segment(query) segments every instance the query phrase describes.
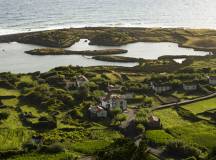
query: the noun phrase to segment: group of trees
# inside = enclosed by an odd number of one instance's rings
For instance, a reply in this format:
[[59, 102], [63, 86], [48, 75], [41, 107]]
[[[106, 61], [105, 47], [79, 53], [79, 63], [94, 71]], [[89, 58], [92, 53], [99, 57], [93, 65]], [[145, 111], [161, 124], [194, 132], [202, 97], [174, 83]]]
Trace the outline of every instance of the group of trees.
[[131, 140], [129, 139], [124, 138], [120, 139], [117, 139], [114, 143], [103, 150], [98, 152], [97, 156], [97, 160], [147, 160], [148, 155], [147, 146], [144, 140], [141, 141], [138, 145], [138, 146]]

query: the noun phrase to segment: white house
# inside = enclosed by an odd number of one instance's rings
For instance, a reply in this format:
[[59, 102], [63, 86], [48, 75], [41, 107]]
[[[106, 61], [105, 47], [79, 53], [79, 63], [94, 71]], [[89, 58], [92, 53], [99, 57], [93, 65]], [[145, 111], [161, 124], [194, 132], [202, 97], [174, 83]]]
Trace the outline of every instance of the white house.
[[77, 87], [79, 87], [83, 86], [88, 82], [90, 81], [83, 75], [78, 75], [80, 76], [76, 76], [76, 81]]
[[198, 87], [196, 83], [191, 82], [189, 83], [184, 83], [183, 85], [183, 89], [186, 91], [193, 91], [197, 90]]
[[90, 106], [88, 110], [90, 114], [91, 119], [92, 118], [106, 118], [107, 116], [107, 111], [103, 108], [99, 106], [91, 106], [91, 108]]
[[209, 76], [209, 84], [212, 85], [216, 85], [216, 76]]
[[105, 97], [102, 97], [101, 100], [101, 105], [103, 108], [108, 110], [111, 111], [116, 108], [119, 107], [123, 110], [122, 111], [128, 110], [127, 109], [127, 102], [124, 97], [125, 96], [115, 95], [109, 94]]
[[166, 83], [153, 83], [152, 81], [151, 85], [153, 90], [157, 93], [161, 93], [169, 91], [173, 88], [172, 87], [170, 84]]

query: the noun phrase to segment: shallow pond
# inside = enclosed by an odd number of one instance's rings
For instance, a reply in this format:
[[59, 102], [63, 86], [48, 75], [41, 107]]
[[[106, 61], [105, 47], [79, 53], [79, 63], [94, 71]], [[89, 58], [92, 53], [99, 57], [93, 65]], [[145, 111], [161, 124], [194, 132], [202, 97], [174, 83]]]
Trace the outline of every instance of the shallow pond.
[[[92, 59], [88, 57], [77, 55], [73, 55], [51, 56], [53, 55], [45, 56], [37, 56], [29, 55], [24, 53], [25, 51], [30, 50], [37, 48], [44, 48], [37, 45], [23, 44], [15, 42], [11, 43], [0, 43], [0, 72], [6, 72], [8, 71], [16, 73], [24, 73], [38, 71], [44, 72], [49, 70], [52, 68], [59, 66], [65, 66], [70, 65], [77, 66], [75, 65], [84, 66], [97, 66], [101, 65], [116, 66], [126, 66], [131, 67], [137, 65], [137, 63], [129, 63], [109, 62], [105, 62]], [[194, 51], [193, 49], [179, 48], [177, 44], [173, 43], [149, 43], [139, 42], [125, 45], [118, 47], [98, 46], [92, 45], [88, 45], [89, 41], [82, 39], [72, 46], [66, 49], [75, 50], [95, 50], [113, 48], [119, 48], [128, 50], [128, 53], [124, 54], [121, 54], [121, 56], [126, 56], [131, 57], [151, 59], [155, 59], [160, 56], [165, 55], [204, 55], [208, 53], [204, 52]]]

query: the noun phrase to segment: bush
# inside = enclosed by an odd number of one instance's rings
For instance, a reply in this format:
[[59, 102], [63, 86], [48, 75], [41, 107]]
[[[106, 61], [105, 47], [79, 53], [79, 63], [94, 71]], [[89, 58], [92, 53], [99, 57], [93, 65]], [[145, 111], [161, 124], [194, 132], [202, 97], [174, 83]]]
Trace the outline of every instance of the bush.
[[23, 82], [19, 82], [21, 83], [18, 83], [17, 88], [19, 89], [30, 88], [34, 86], [32, 83]]
[[81, 110], [76, 108], [72, 110], [69, 114], [70, 114], [72, 118], [78, 118], [79, 119], [84, 117], [83, 113], [80, 111]]
[[9, 117], [9, 113], [5, 112], [0, 112], [0, 120], [5, 120]]
[[13, 85], [9, 82], [5, 80], [0, 80], [0, 86], [1, 88], [14, 89], [15, 88], [14, 85]]
[[136, 123], [144, 124], [145, 125], [146, 124], [149, 112], [149, 110], [147, 109], [142, 108], [144, 109], [139, 110], [136, 115], [135, 122], [136, 120]]
[[176, 110], [179, 115], [188, 120], [194, 121], [198, 121], [200, 119], [195, 116], [197, 115], [195, 115], [190, 111], [183, 108], [177, 108], [177, 110]]
[[37, 149], [37, 145], [33, 143], [29, 142], [24, 144], [23, 144], [22, 148], [26, 151], [32, 151]]
[[33, 129], [40, 130], [48, 130], [55, 129], [57, 126], [57, 122], [53, 119], [45, 117], [41, 117], [39, 120], [39, 122], [34, 124], [33, 123], [33, 127], [32, 125]]
[[145, 130], [145, 128], [143, 124], [138, 124], [137, 123], [136, 128], [139, 133], [143, 133]]
[[115, 118], [117, 121], [123, 121], [127, 119], [127, 115], [125, 114], [117, 114]]
[[66, 151], [65, 150], [63, 146], [59, 144], [52, 144], [48, 146], [43, 146], [40, 148], [40, 152], [43, 153], [53, 153], [51, 154], [58, 153]]
[[166, 152], [172, 155], [179, 157], [187, 158], [192, 156], [197, 157], [199, 157], [201, 153], [201, 151], [197, 148], [192, 145], [189, 145], [184, 143], [180, 141], [175, 141], [168, 143], [166, 146]]
[[103, 150], [98, 152], [97, 159], [100, 160], [127, 160], [131, 159], [133, 155], [137, 148], [134, 143], [134, 142], [128, 139], [118, 139], [112, 144], [110, 146]]
[[113, 109], [112, 112], [113, 115], [116, 116], [122, 112], [122, 109], [119, 107], [117, 107]]

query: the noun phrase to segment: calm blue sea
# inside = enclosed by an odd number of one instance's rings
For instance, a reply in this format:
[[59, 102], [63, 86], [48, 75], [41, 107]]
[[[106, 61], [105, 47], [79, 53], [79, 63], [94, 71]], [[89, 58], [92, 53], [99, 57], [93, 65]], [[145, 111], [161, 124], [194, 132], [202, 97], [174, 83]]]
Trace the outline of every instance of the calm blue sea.
[[146, 27], [178, 27], [201, 28], [216, 28], [216, 0], [0, 0], [0, 34], [4, 34], [21, 32], [41, 30], [57, 28], [79, 27], [94, 26], [113, 26]]

